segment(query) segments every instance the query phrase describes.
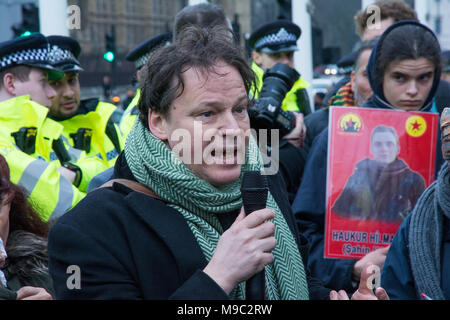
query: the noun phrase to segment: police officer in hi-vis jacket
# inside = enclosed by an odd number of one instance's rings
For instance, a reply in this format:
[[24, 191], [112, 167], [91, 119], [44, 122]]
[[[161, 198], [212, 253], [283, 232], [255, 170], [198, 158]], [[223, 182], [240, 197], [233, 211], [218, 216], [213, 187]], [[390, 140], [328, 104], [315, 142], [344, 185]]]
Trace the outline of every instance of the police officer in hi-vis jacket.
[[62, 138], [63, 126], [48, 117], [50, 102], [57, 94], [47, 81], [60, 79], [64, 74], [55, 70], [50, 61], [48, 40], [41, 34], [37, 33], [27, 37], [23, 37], [0, 43], [0, 152], [5, 158], [10, 168], [11, 174], [11, 181], [21, 187], [27, 192], [29, 201], [42, 220], [46, 221], [58, 218], [71, 208], [83, 198], [89, 181], [95, 174], [91, 169], [103, 164], [97, 157], [87, 157], [85, 152], [65, 144]]

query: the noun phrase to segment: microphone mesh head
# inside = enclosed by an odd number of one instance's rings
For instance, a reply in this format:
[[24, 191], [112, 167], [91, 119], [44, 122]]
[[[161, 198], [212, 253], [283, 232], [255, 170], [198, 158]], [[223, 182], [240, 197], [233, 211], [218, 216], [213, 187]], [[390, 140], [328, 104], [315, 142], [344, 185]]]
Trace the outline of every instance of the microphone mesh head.
[[262, 175], [260, 171], [247, 171], [249, 172], [245, 172], [243, 177], [242, 184], [242, 189], [261, 188], [268, 188], [268, 185], [266, 176]]
[[241, 190], [242, 198], [245, 212], [247, 215], [254, 211], [262, 209], [266, 207], [267, 198], [268, 192], [268, 185], [266, 176], [261, 175], [260, 171], [252, 171], [244, 173]]

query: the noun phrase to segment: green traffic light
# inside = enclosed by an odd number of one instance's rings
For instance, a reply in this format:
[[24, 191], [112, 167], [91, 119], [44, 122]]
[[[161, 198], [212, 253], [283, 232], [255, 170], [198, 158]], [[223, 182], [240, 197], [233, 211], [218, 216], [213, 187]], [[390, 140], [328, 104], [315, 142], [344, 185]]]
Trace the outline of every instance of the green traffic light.
[[104, 59], [109, 62], [113, 62], [115, 58], [115, 54], [113, 52], [109, 51], [104, 54]]
[[31, 32], [30, 31], [26, 31], [20, 35], [20, 37], [24, 37], [32, 35], [31, 34]]

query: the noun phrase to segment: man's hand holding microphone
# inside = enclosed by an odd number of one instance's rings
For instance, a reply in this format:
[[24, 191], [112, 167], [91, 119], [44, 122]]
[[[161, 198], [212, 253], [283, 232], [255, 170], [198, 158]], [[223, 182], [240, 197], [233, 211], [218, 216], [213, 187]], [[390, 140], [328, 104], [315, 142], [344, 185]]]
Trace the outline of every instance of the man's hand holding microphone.
[[230, 228], [221, 235], [215, 252], [210, 262], [203, 271], [219, 284], [228, 295], [239, 282], [248, 280], [250, 277], [263, 270], [265, 266], [273, 262], [274, 258], [272, 252], [276, 245], [276, 240], [274, 236], [275, 231], [275, 227], [273, 223], [269, 221], [275, 217], [275, 212], [270, 209], [264, 209], [253, 212], [246, 216], [243, 207], [240, 213]]

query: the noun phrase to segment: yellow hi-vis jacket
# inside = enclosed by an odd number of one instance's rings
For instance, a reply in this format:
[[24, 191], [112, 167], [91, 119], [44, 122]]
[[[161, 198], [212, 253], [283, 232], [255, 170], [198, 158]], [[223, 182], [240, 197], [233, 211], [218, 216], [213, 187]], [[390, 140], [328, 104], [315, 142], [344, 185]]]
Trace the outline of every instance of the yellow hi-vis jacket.
[[[71, 182], [61, 175], [58, 170], [61, 164], [53, 149], [53, 143], [60, 138], [63, 129], [61, 125], [47, 117], [48, 109], [30, 100], [28, 96], [20, 96], [0, 102], [0, 152], [5, 158], [10, 168], [11, 181], [25, 189], [29, 197], [29, 201], [43, 221], [53, 220], [61, 216], [81, 200], [86, 195], [83, 191], [71, 184]], [[79, 161], [71, 161], [82, 170], [82, 185], [86, 188], [89, 181], [93, 176], [88, 176], [93, 163], [98, 163], [98, 159], [93, 158], [86, 158], [85, 153], [72, 148], [67, 150], [72, 158], [75, 154]], [[85, 164], [87, 169], [83, 169], [83, 160]]]
[[124, 138], [125, 141], [134, 124], [136, 120], [138, 113], [138, 105], [137, 107], [140, 97], [140, 89], [138, 89], [137, 88], [135, 97], [132, 100], [123, 114], [119, 125], [120, 129], [121, 132]]
[[[295, 83], [294, 83], [292, 87], [287, 93], [283, 101], [281, 106], [282, 110], [287, 111], [300, 112], [307, 116], [311, 111], [309, 104], [309, 99], [305, 89], [311, 85], [300, 77]], [[257, 91], [253, 88], [251, 89], [251, 93], [255, 99], [257, 99], [262, 88], [263, 84], [263, 80], [264, 70], [261, 68], [253, 61], [251, 67], [255, 74], [256, 79]], [[303, 91], [303, 96], [298, 94]], [[305, 101], [299, 101], [299, 99], [303, 99]]]
[[101, 102], [97, 99], [89, 99], [81, 101], [77, 114], [67, 120], [58, 121], [63, 127], [62, 134], [66, 143], [75, 148], [85, 151], [87, 156], [95, 156], [103, 161], [104, 165], [98, 167], [97, 174], [102, 172], [106, 169], [114, 166], [116, 160], [119, 154], [123, 150], [124, 140], [117, 125], [112, 121], [111, 116], [116, 110], [116, 106], [109, 103]]

